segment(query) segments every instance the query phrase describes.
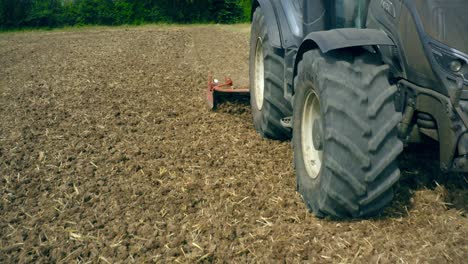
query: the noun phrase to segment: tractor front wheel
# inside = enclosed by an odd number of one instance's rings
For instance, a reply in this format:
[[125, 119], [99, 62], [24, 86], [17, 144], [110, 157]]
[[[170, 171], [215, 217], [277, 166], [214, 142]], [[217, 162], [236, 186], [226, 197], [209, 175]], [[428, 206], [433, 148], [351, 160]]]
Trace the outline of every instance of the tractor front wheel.
[[298, 66], [298, 72], [295, 82], [293, 125], [293, 137], [294, 159], [298, 190], [309, 208], [319, 217], [330, 216], [335, 218], [364, 217], [378, 214], [393, 198], [393, 187], [401, 175], [397, 165], [397, 158], [404, 147], [397, 134], [397, 126], [401, 120], [401, 113], [396, 112], [393, 101], [393, 96], [397, 88], [388, 82], [388, 66], [383, 64], [378, 57], [365, 51], [355, 50], [351, 53], [344, 51], [335, 51], [324, 54], [317, 50], [312, 50], [305, 53]]

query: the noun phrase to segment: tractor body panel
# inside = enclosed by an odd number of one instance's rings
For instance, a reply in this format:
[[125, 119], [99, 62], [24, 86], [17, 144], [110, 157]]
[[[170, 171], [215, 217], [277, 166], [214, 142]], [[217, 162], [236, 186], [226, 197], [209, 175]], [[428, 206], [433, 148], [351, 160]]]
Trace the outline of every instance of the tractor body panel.
[[[417, 111], [426, 113], [433, 117], [436, 127], [419, 127], [420, 132], [440, 142], [440, 164], [443, 169], [450, 170], [466, 171], [468, 143], [466, 139], [468, 120], [468, 58], [466, 51], [468, 47], [468, 18], [463, 15], [457, 15], [468, 7], [468, 2], [461, 0], [440, 1], [434, 0], [429, 1], [413, 0], [384, 0], [380, 1], [371, 1], [368, 14], [367, 27], [379, 29], [385, 32], [395, 43], [396, 47], [379, 47], [384, 62], [391, 66], [393, 78], [399, 81], [399, 95], [404, 98], [405, 104], [413, 103]], [[460, 69], [455, 71], [450, 66], [456, 61], [460, 63]]]
[[384, 61], [392, 66], [396, 77], [404, 78], [423, 87], [429, 87], [442, 94], [449, 96], [453, 99], [456, 88], [455, 80], [460, 74], [454, 74], [449, 68], [450, 62], [456, 59], [463, 61], [466, 65], [461, 71], [466, 83], [468, 56], [466, 52], [468, 48], [468, 17], [456, 15], [468, 7], [468, 3], [463, 0], [437, 1], [404, 0], [385, 0], [381, 1], [372, 1], [369, 8], [368, 21], [367, 27], [380, 29], [386, 32], [394, 41], [398, 49], [382, 49]]

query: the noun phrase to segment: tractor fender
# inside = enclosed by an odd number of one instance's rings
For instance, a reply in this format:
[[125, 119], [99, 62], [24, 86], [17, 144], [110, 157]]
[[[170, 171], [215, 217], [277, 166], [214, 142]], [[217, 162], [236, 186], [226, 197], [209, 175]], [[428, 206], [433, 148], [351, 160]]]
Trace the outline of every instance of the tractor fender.
[[373, 29], [341, 28], [343, 29], [338, 29], [323, 31], [312, 32], [306, 36], [299, 50], [299, 52], [306, 42], [311, 41], [315, 43], [323, 53], [327, 53], [329, 51], [344, 48], [362, 46], [382, 45], [391, 46], [396, 45], [384, 31]]
[[352, 47], [380, 45], [391, 46], [395, 46], [393, 41], [384, 31], [373, 29], [343, 28], [337, 29], [323, 31], [318, 31], [308, 34], [304, 39], [296, 55], [294, 70], [294, 77], [297, 72], [297, 65], [302, 58], [303, 53], [309, 50], [317, 47], [324, 53], [334, 50], [339, 49]]
[[267, 28], [268, 35], [270, 40], [270, 44], [274, 47], [279, 48], [281, 47], [281, 39], [279, 30], [279, 26], [277, 22], [275, 11], [275, 10], [272, 3], [268, 0], [257, 0], [253, 2], [252, 7], [252, 9], [251, 20], [252, 18], [256, 8], [260, 6], [262, 8], [263, 14], [265, 18], [265, 21]]

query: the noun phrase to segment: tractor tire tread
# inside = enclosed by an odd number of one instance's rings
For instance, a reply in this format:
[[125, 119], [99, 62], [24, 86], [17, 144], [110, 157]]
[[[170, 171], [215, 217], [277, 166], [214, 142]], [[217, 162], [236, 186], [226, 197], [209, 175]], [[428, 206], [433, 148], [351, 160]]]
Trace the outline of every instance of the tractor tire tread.
[[[388, 78], [389, 67], [383, 64], [378, 56], [365, 52], [350, 55], [340, 51], [323, 54], [317, 49], [306, 51], [298, 65], [298, 74], [295, 78], [294, 131], [293, 139], [294, 155], [298, 189], [309, 208], [319, 217], [329, 216], [334, 218], [367, 217], [380, 213], [393, 198], [393, 188], [400, 178], [400, 173], [396, 159], [404, 147], [398, 136], [397, 127], [402, 118], [401, 113], [396, 112], [392, 99], [397, 90], [395, 86], [390, 84]], [[324, 153], [321, 172], [316, 180], [308, 176], [301, 156], [302, 150], [298, 151], [300, 139], [300, 118], [295, 116], [301, 111], [301, 90], [311, 84], [320, 98], [324, 123]], [[344, 130], [343, 124], [348, 124]]]

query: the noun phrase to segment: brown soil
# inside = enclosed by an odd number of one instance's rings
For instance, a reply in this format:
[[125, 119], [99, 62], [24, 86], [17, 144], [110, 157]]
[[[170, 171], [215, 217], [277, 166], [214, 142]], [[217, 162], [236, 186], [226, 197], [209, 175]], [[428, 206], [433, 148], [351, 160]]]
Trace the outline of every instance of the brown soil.
[[192, 26], [186, 27], [148, 26], [135, 28], [94, 28], [83, 30], [0, 34], [0, 262], [139, 262], [258, 262], [393, 263], [441, 263], [446, 262], [461, 263], [468, 260], [467, 177], [454, 175], [440, 182], [434, 150], [412, 147], [401, 158], [403, 178], [396, 190], [397, 199], [379, 218], [349, 221], [319, 220], [309, 213], [296, 192], [290, 143], [261, 139], [252, 127], [249, 105], [244, 102], [223, 104], [217, 113], [208, 111], [203, 100], [207, 71], [212, 70], [220, 77], [228, 74], [242, 85], [248, 82], [248, 26]]

